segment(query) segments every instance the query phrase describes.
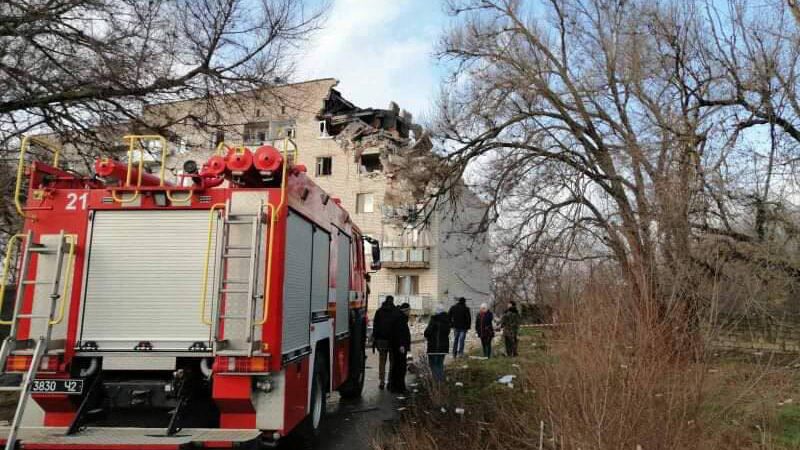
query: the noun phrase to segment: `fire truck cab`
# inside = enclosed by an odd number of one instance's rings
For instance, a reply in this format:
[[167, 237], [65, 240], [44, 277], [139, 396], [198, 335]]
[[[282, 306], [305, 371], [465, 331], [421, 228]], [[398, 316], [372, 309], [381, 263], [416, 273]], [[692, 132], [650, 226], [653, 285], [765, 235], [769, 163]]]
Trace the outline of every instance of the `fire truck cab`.
[[[0, 294], [15, 280], [12, 318], [5, 322], [12, 330], [0, 349], [0, 389], [21, 393], [13, 421], [0, 435], [7, 448], [222, 448], [270, 446], [292, 431], [312, 439], [319, 429], [328, 393], [338, 391], [346, 398], [360, 395], [364, 381], [368, 280], [363, 236], [339, 202], [317, 186], [296, 161], [297, 151], [288, 139], [282, 151], [268, 145], [253, 149], [220, 145], [216, 154], [201, 166], [187, 161], [180, 184], [165, 180], [165, 150], [158, 175], [145, 173], [143, 150], [153, 140], [164, 150], [168, 142], [160, 136], [126, 136], [129, 148], [126, 162], [98, 158], [91, 177], [58, 168], [58, 148], [53, 163], [26, 162], [26, 149], [34, 139], [23, 139], [15, 200], [25, 228], [8, 242]], [[374, 266], [380, 263], [378, 244], [370, 241]]]

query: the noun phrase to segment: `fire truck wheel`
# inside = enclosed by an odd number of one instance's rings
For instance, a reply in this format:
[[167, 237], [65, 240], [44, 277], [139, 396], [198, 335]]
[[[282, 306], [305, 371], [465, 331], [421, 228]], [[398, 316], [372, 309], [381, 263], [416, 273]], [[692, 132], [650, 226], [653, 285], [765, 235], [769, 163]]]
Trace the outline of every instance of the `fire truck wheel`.
[[320, 425], [325, 414], [326, 408], [325, 391], [323, 385], [324, 374], [323, 373], [323, 363], [316, 359], [311, 392], [310, 412], [298, 429], [298, 435], [302, 439], [304, 448], [313, 448], [320, 431]]
[[341, 397], [348, 399], [352, 399], [361, 397], [364, 385], [366, 364], [366, 358], [362, 356], [360, 363], [357, 367], [359, 368], [357, 373], [351, 375], [339, 390]]

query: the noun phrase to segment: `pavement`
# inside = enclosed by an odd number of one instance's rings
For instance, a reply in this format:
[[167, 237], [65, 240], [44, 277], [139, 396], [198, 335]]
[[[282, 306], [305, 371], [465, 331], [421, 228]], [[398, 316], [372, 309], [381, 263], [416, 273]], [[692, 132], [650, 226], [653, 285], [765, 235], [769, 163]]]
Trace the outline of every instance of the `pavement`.
[[[314, 450], [368, 450], [373, 448], [372, 443], [376, 432], [383, 427], [389, 428], [392, 422], [399, 418], [398, 407], [402, 406], [398, 396], [387, 391], [378, 389], [379, 379], [377, 370], [378, 356], [368, 351], [366, 376], [363, 394], [360, 399], [352, 400], [342, 400], [336, 392], [330, 396], [327, 405], [327, 413], [322, 422], [320, 438]], [[289, 439], [281, 443], [280, 450], [286, 450], [297, 448], [297, 443]]]

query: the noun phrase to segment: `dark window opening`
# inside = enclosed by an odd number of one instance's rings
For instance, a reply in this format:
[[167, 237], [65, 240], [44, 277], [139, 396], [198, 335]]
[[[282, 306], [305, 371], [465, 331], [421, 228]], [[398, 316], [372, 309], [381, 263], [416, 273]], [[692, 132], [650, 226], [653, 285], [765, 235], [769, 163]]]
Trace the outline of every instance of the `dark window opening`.
[[214, 134], [214, 146], [217, 146], [225, 140], [225, 132], [220, 130], [221, 131], [216, 131]]
[[361, 172], [364, 173], [381, 172], [383, 168], [380, 159], [380, 155], [376, 153], [377, 154], [367, 154], [361, 156]]
[[332, 157], [318, 157], [316, 161], [316, 176], [326, 176], [332, 174]]

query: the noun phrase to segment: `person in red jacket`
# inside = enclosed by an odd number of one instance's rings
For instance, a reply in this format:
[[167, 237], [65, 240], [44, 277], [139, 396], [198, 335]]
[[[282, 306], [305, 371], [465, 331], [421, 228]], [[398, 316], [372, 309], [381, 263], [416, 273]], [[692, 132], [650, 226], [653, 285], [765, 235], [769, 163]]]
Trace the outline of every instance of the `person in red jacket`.
[[489, 309], [487, 304], [483, 303], [480, 307], [480, 311], [476, 317], [475, 326], [475, 330], [481, 341], [484, 356], [491, 359], [492, 351], [492, 340], [495, 334], [493, 322], [494, 318], [492, 313]]

